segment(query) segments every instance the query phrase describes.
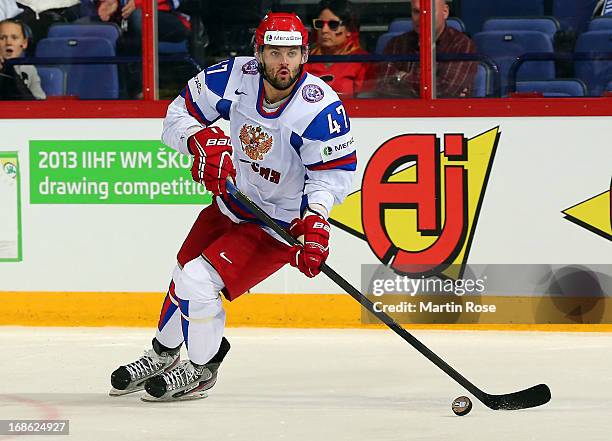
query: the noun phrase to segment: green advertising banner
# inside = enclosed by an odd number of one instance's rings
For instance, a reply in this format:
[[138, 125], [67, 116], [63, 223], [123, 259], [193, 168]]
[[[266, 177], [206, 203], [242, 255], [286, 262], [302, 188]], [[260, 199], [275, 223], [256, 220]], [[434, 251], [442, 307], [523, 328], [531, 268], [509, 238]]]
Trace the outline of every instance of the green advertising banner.
[[183, 155], [155, 140], [79, 140], [57, 141], [38, 140], [30, 142], [30, 203], [35, 204], [194, 204], [201, 205], [210, 204], [212, 200], [211, 195], [202, 185], [193, 181], [190, 176], [191, 156]]
[[0, 262], [17, 262], [22, 260], [21, 225], [21, 207], [20, 184], [20, 175], [18, 155], [15, 151], [10, 152], [0, 151]]

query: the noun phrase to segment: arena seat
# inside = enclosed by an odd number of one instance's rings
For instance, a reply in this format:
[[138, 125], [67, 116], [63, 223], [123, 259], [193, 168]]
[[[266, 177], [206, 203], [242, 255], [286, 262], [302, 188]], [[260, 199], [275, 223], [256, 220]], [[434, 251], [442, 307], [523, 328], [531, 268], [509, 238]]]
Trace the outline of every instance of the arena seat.
[[[94, 65], [90, 64], [70, 64], [61, 66], [66, 74], [66, 94], [77, 96], [83, 99], [117, 99], [119, 94], [118, 73], [117, 66], [113, 64]], [[36, 56], [56, 58], [63, 57], [98, 57], [115, 56], [115, 51], [110, 42], [106, 39], [91, 37], [83, 37], [81, 38], [48, 38], [40, 40], [36, 49]]]
[[[402, 33], [411, 31], [413, 28], [412, 18], [398, 18], [393, 20], [389, 26], [388, 32], [398, 32]], [[461, 19], [457, 17], [449, 17], [447, 20], [447, 25], [452, 28], [461, 32], [465, 32], [465, 25]]]
[[472, 97], [486, 97], [492, 95], [492, 76], [491, 69], [485, 64], [479, 61], [477, 72], [474, 83], [473, 92]]
[[[502, 96], [507, 92], [508, 74], [512, 65], [518, 57], [530, 52], [542, 52], [553, 53], [553, 47], [552, 42], [548, 35], [537, 31], [487, 31], [476, 34], [473, 38], [480, 54], [490, 57], [500, 68]], [[547, 80], [555, 78], [555, 68], [554, 61], [527, 61], [522, 64], [517, 73], [517, 81], [538, 80]]]
[[538, 92], [542, 93], [544, 97], [580, 97], [586, 95], [586, 85], [580, 79], [565, 79], [561, 80], [533, 81], [516, 82], [516, 92], [522, 93], [529, 92]]
[[116, 51], [116, 43], [121, 33], [120, 29], [115, 23], [101, 23], [99, 24], [56, 24], [50, 27], [47, 37], [50, 38], [73, 38], [94, 37], [106, 39], [112, 44]]
[[491, 18], [486, 20], [483, 25], [483, 31], [520, 31], [525, 30], [538, 31], [547, 34], [552, 40], [557, 31], [560, 29], [560, 25], [557, 19], [553, 17], [512, 17], [510, 18]]
[[598, 17], [594, 19], [590, 22], [588, 27], [588, 31], [593, 31], [608, 30], [612, 29], [612, 16], [606, 16], [602, 17]]
[[[587, 60], [585, 61], [575, 61], [575, 68], [576, 76], [585, 82], [590, 96], [599, 96], [603, 93], [606, 86], [612, 77], [612, 60]], [[612, 29], [608, 30], [586, 32], [580, 35], [576, 43], [575, 52], [581, 53], [596, 52], [612, 53]]]
[[37, 68], [38, 73], [41, 80], [41, 85], [47, 96], [61, 96], [65, 94], [65, 78], [64, 71], [58, 67], [41, 66]]

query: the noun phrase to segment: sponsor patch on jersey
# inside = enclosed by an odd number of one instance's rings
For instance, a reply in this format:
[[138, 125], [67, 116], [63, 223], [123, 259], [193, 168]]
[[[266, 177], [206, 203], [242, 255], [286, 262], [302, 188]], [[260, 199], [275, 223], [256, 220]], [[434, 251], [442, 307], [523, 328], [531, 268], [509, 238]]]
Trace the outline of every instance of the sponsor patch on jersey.
[[324, 96], [324, 92], [323, 92], [322, 88], [317, 85], [313, 84], [306, 84], [302, 89], [302, 96], [307, 102], [314, 103], [322, 100]]
[[324, 144], [321, 148], [321, 154], [323, 162], [327, 162], [344, 156], [349, 154], [351, 148], [354, 143], [354, 139], [352, 136], [349, 140], [341, 143], [333, 144]]
[[257, 62], [255, 59], [248, 62], [242, 66], [242, 70], [243, 74], [252, 75], [254, 75], [258, 73], [258, 69]]
[[265, 155], [271, 150], [273, 143], [273, 137], [265, 131], [261, 126], [253, 126], [245, 123], [241, 128], [239, 133], [239, 137], [243, 151], [247, 154], [248, 157], [254, 161], [259, 161], [263, 160]]

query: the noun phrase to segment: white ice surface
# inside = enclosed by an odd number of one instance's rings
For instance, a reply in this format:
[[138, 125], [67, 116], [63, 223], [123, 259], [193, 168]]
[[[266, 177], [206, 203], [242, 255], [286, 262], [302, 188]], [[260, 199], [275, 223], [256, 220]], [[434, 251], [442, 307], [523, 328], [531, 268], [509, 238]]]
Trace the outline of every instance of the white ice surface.
[[149, 344], [152, 330], [107, 328], [34, 328], [0, 327], [2, 359], [0, 366], [0, 419], [70, 419], [70, 435], [48, 438], [17, 436], [16, 441], [30, 439], [95, 440], [234, 440], [349, 441], [420, 440], [518, 441], [523, 440], [570, 441], [612, 440], [610, 421], [612, 414], [612, 334], [582, 333], [443, 332], [415, 331], [415, 335], [474, 383], [489, 393], [506, 393], [544, 382], [552, 388], [552, 402], [540, 408], [517, 411], [491, 411], [475, 400], [471, 414], [456, 418], [450, 408], [452, 399], [467, 392], [389, 330], [332, 330], [228, 329], [226, 334], [233, 346], [220, 371], [219, 380], [207, 399], [177, 403], [141, 403], [138, 394], [121, 397], [108, 397], [110, 373], [119, 365], [136, 359]]

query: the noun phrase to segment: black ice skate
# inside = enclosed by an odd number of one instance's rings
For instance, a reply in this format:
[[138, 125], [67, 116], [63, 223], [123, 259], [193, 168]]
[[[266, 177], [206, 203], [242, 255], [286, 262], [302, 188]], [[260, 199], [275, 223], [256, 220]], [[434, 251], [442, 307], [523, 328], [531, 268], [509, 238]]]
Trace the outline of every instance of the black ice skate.
[[196, 365], [187, 360], [180, 362], [176, 367], [161, 374], [153, 377], [146, 381], [145, 386], [146, 394], [140, 398], [144, 401], [156, 402], [163, 401], [176, 401], [200, 399], [208, 396], [206, 392], [214, 386], [217, 380], [217, 374], [220, 364], [230, 348], [230, 344], [223, 336], [219, 351], [209, 362], [204, 365]]
[[145, 382], [152, 377], [169, 370], [175, 367], [179, 363], [180, 348], [170, 349], [164, 347], [155, 339], [153, 339], [153, 349], [145, 351], [144, 355], [137, 360], [133, 362], [118, 368], [111, 375], [111, 380], [112, 388], [108, 394], [112, 396], [119, 396], [143, 390]]

